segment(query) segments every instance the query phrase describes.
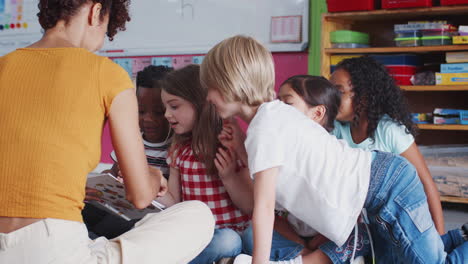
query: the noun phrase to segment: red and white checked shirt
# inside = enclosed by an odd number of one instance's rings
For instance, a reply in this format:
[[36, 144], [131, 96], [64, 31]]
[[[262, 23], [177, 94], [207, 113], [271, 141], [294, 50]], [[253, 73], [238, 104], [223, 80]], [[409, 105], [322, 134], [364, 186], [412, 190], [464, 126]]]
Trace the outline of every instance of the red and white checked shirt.
[[242, 231], [247, 227], [250, 217], [239, 210], [233, 203], [220, 178], [215, 176], [207, 176], [205, 164], [197, 160], [190, 145], [187, 145], [177, 149], [176, 160], [172, 162], [171, 155], [168, 156], [167, 162], [171, 167], [179, 169], [181, 188], [181, 192], [183, 201], [196, 200], [204, 202], [211, 210], [215, 218], [216, 224], [216, 228], [230, 228], [237, 231]]

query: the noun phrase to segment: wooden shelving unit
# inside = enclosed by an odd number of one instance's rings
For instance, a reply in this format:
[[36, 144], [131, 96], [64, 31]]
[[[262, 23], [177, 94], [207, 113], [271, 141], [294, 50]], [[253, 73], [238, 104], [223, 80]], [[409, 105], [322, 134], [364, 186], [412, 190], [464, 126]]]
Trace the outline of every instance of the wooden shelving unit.
[[418, 127], [419, 129], [424, 130], [457, 130], [468, 131], [468, 125], [442, 125], [424, 124], [419, 124]]
[[441, 196], [440, 198], [442, 202], [457, 203], [468, 204], [468, 198], [457, 197], [451, 196]]
[[426, 86], [400, 86], [401, 89], [405, 91], [418, 91], [422, 92], [433, 91], [468, 91], [468, 86], [462, 85], [430, 85]]
[[[337, 54], [390, 54], [401, 53], [420, 54], [427, 57], [443, 57], [446, 51], [468, 51], [468, 45], [421, 46], [417, 47], [395, 47], [393, 28], [394, 24], [401, 24], [417, 20], [449, 20], [455, 24], [468, 25], [468, 6], [448, 6], [446, 7], [420, 8], [370, 11], [360, 12], [328, 13], [322, 16], [322, 30], [321, 47], [322, 51], [321, 64], [321, 75], [330, 78], [330, 56]], [[427, 86], [400, 86], [407, 97], [412, 112], [423, 113], [432, 112], [434, 108], [445, 108], [468, 109], [468, 85], [431, 85]], [[416, 140], [418, 144], [430, 145], [437, 144], [468, 144], [468, 125], [442, 125], [422, 124], [418, 126], [420, 130]], [[344, 29], [369, 33], [371, 48], [340, 49], [332, 48], [330, 41], [330, 32]], [[468, 198], [441, 196], [442, 201], [468, 204]]]
[[336, 48], [326, 48], [324, 53], [331, 54], [348, 54], [379, 53], [419, 53], [434, 52], [457, 51], [462, 51], [467, 50], [467, 45], [446, 45], [442, 46], [429, 46], [407, 47], [381, 47], [359, 48], [340, 49]]

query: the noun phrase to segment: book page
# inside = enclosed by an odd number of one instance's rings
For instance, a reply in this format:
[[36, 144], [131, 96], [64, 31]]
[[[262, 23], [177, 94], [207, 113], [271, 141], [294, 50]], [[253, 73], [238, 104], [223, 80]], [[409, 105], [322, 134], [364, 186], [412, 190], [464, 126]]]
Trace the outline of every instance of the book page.
[[104, 202], [94, 201], [90, 202], [101, 207], [108, 209], [108, 211], [114, 213], [127, 220], [143, 218], [146, 214], [159, 212], [165, 208], [163, 204], [153, 201], [151, 205], [142, 210], [135, 208], [126, 198], [124, 185], [120, 182], [115, 177], [107, 173], [102, 174], [89, 174], [86, 185], [87, 187], [96, 189], [99, 191], [98, 196]]

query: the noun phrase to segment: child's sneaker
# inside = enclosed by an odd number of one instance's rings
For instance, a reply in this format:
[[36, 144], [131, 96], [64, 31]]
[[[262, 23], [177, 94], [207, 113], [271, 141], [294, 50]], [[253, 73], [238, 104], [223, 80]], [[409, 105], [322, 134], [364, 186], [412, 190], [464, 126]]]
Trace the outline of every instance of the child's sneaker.
[[[252, 262], [252, 257], [248, 255], [244, 254], [239, 254], [235, 259], [233, 264], [251, 264]], [[295, 258], [290, 260], [282, 261], [271, 261], [268, 263], [273, 264], [302, 264], [302, 258], [303, 257], [299, 256]]]
[[251, 264], [252, 262], [252, 257], [249, 255], [243, 254], [238, 255], [234, 260], [234, 263], [232, 264]]
[[216, 263], [217, 264], [233, 264], [234, 260], [234, 258], [223, 258]]

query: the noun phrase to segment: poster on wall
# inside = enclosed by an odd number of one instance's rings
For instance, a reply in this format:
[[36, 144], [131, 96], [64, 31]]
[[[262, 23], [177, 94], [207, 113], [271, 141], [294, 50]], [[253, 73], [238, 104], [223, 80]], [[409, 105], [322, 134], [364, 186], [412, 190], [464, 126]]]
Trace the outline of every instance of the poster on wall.
[[37, 15], [38, 11], [37, 0], [0, 0], [0, 56], [12, 51], [18, 48], [30, 45], [41, 38], [42, 34], [42, 30], [38, 22]]

